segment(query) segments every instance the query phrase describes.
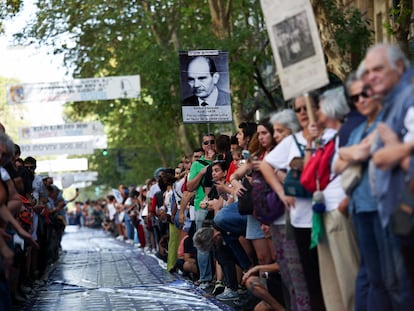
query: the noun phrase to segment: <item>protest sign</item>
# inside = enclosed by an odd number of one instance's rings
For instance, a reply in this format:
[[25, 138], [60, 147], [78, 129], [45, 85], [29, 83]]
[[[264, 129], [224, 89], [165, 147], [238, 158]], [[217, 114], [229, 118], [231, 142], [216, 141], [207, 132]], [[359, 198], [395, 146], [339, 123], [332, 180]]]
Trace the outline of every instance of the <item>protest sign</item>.
[[324, 56], [320, 41], [319, 34], [311, 4], [309, 0], [261, 0], [261, 4], [265, 19], [281, 85], [284, 98], [286, 100], [303, 95], [308, 92], [321, 87], [329, 83]]

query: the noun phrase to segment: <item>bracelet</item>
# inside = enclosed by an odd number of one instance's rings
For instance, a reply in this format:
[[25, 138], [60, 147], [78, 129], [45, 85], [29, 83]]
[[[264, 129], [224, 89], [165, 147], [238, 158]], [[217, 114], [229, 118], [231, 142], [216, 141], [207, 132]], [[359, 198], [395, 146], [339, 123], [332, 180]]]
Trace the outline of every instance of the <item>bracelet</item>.
[[306, 148], [305, 151], [307, 152], [310, 151], [308, 152], [312, 152], [315, 150], [312, 148]]
[[239, 179], [235, 177], [234, 177], [230, 179], [230, 183], [234, 182], [232, 181]]

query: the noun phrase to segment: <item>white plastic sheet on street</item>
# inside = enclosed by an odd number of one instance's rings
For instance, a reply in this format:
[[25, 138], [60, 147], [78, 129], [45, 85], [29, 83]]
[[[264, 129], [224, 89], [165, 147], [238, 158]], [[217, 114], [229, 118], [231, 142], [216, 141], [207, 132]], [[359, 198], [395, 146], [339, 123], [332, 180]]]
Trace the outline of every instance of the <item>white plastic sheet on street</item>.
[[128, 98], [137, 98], [140, 93], [140, 75], [132, 75], [130, 76], [119, 76], [81, 79], [76, 79], [67, 81], [32, 83], [22, 83], [7, 85], [7, 101], [9, 105], [20, 104], [48, 102], [73, 102], [82, 101], [105, 100]]
[[272, 48], [283, 93], [284, 99], [287, 100], [304, 94], [325, 85], [329, 82], [322, 48], [316, 23], [311, 4], [309, 0], [261, 0], [261, 4], [267, 27]]

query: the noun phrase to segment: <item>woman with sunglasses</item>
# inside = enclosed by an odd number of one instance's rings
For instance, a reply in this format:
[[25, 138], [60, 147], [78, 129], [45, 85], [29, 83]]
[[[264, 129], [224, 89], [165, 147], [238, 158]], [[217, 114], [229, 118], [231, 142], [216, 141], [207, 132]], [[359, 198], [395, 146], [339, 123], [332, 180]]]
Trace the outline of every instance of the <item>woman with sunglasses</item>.
[[[296, 165], [303, 160], [308, 138], [310, 138], [309, 125], [309, 120], [306, 101], [305, 97], [299, 97], [294, 100], [293, 109], [299, 124], [302, 130], [283, 139], [264, 159], [260, 168], [266, 180], [284, 203], [289, 212], [289, 219], [286, 225], [291, 239], [295, 240], [303, 270], [304, 275], [307, 288], [309, 292], [310, 306], [312, 310], [325, 310], [320, 283], [318, 260], [316, 249], [309, 250], [311, 238], [312, 218], [312, 201], [310, 197], [297, 197], [286, 195], [281, 181], [274, 176], [275, 169], [278, 177], [282, 177], [282, 171], [288, 171], [292, 169], [292, 165]], [[298, 310], [309, 310], [309, 303], [307, 302], [302, 305], [295, 304]], [[314, 116], [317, 108], [316, 105], [310, 105]], [[314, 98], [315, 103], [317, 99], [317, 94], [312, 94]]]
[[381, 253], [385, 246], [383, 242], [384, 238], [377, 210], [377, 202], [372, 193], [369, 180], [368, 167], [372, 134], [375, 130], [379, 121], [382, 119], [382, 106], [380, 100], [374, 97], [370, 96], [370, 90], [366, 88], [361, 80], [355, 79], [348, 81], [350, 98], [360, 113], [366, 117], [366, 121], [354, 129], [349, 138], [347, 146], [339, 149], [339, 158], [334, 162], [335, 173], [339, 174], [345, 170], [349, 165], [359, 163], [362, 167], [362, 173], [361, 180], [350, 195], [349, 210], [356, 232], [361, 260], [356, 286], [355, 309], [358, 310], [362, 308], [369, 310], [392, 310], [390, 294], [386, 288], [382, 272], [382, 268], [385, 264]]

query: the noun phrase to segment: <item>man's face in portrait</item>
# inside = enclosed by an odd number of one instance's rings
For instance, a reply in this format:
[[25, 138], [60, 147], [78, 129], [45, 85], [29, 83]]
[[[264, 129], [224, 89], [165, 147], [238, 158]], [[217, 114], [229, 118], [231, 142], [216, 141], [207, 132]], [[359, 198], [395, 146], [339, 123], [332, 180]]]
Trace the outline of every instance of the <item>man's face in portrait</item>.
[[200, 98], [205, 98], [209, 96], [213, 91], [216, 84], [219, 78], [219, 74], [215, 73], [211, 74], [209, 65], [206, 59], [202, 57], [198, 57], [191, 61], [188, 67], [188, 82], [192, 90], [193, 94]]

